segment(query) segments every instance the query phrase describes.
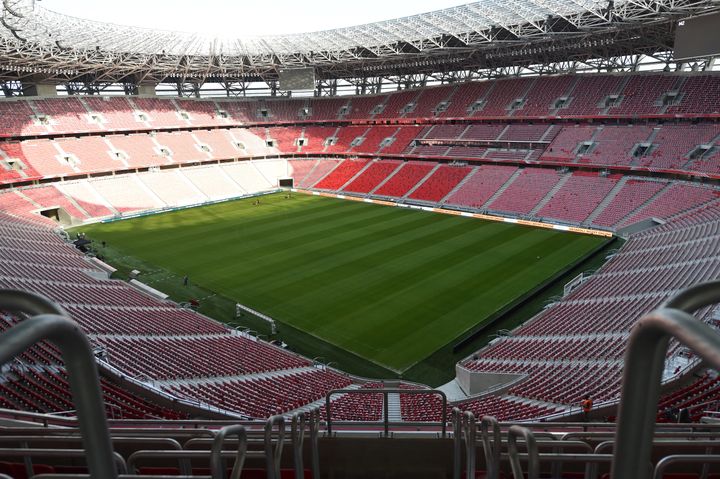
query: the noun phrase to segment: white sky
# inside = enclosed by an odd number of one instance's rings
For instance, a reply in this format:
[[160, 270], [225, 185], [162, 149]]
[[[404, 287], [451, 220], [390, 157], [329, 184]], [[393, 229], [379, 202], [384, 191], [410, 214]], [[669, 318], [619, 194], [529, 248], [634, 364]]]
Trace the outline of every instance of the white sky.
[[211, 33], [220, 36], [228, 35], [236, 37], [316, 31], [362, 24], [422, 13], [468, 3], [472, 0], [365, 0], [357, 1], [335, 0], [262, 0], [257, 1], [237, 0], [126, 0], [120, 2], [110, 2], [106, 0], [37, 0], [41, 6], [60, 13], [94, 20], [168, 30]]

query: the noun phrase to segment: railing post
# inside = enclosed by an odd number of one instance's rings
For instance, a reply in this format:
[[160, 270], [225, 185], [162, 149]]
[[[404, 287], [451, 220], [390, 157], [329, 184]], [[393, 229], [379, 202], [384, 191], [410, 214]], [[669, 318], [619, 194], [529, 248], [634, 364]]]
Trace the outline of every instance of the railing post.
[[15, 312], [19, 312], [36, 316], [17, 324], [0, 336], [0, 364], [4, 364], [36, 343], [41, 340], [48, 340], [57, 345], [61, 351], [69, 377], [70, 389], [77, 412], [78, 421], [84, 444], [90, 476], [94, 478], [111, 479], [117, 478], [117, 474], [100, 385], [97, 367], [90, 343], [78, 324], [70, 320], [65, 312], [45, 297], [25, 292], [4, 290], [0, 292], [0, 309]]
[[454, 453], [453, 468], [453, 479], [460, 479], [461, 472], [462, 446], [461, 442], [462, 440], [462, 413], [456, 406], [451, 413], [452, 421]]
[[[688, 313], [694, 310], [720, 301], [720, 281], [698, 285], [682, 292], [665, 303], [666, 307], [650, 313], [637, 322], [631, 334], [625, 360], [618, 425], [615, 438], [615, 448], [612, 469], [612, 477], [645, 479], [649, 478], [649, 464], [663, 368], [669, 340], [672, 336], [696, 353], [715, 369], [720, 369], [720, 336], [711, 328]], [[669, 308], [682, 308], [684, 311]]]
[[223, 464], [222, 455], [222, 450], [224, 443], [226, 437], [230, 435], [238, 435], [238, 447], [234, 463], [231, 472], [230, 479], [239, 479], [241, 475], [244, 464], [247, 447], [247, 436], [245, 428], [241, 425], [230, 425], [222, 428], [217, 434], [213, 440], [210, 459], [210, 466], [212, 479], [224, 479], [226, 476], [226, 469]]
[[466, 479], [474, 479], [476, 470], [476, 437], [477, 427], [474, 414], [468, 410], [463, 413], [462, 427], [465, 444], [466, 454]]
[[384, 437], [388, 438], [389, 434], [389, 394], [385, 389], [383, 391], [384, 425]]
[[[266, 423], [265, 428], [265, 447], [267, 474], [267, 479], [280, 479], [280, 466], [282, 453], [284, 444], [285, 427], [284, 416], [277, 415], [269, 418]], [[277, 441], [274, 445], [272, 435], [276, 425], [277, 427]]]
[[[483, 446], [487, 473], [487, 479], [499, 479], [499, 472], [501, 452], [501, 437], [500, 428], [497, 419], [492, 416], [483, 416], [481, 419], [481, 438]], [[490, 429], [492, 432], [492, 442], [490, 438]]]
[[297, 413], [292, 416], [291, 425], [291, 439], [293, 447], [295, 474], [296, 479], [303, 479], [304, 472], [303, 461], [303, 449], [306, 420], [305, 413]]
[[508, 453], [512, 472], [514, 479], [524, 479], [517, 446], [517, 438], [520, 437], [524, 439], [526, 445], [528, 457], [528, 464], [527, 479], [537, 479], [539, 472], [539, 456], [537, 444], [534, 435], [530, 429], [516, 425], [512, 425], [508, 432]]

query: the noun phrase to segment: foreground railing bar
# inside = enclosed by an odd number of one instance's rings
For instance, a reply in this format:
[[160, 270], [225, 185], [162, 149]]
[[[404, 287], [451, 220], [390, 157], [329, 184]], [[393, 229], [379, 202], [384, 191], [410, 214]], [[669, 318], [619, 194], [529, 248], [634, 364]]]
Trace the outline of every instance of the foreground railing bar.
[[41, 340], [48, 340], [59, 347], [68, 373], [71, 393], [78, 413], [78, 421], [86, 452], [89, 471], [92, 476], [103, 479], [115, 479], [118, 473], [113, 461], [113, 450], [107, 423], [97, 368], [90, 343], [78, 324], [68, 318], [63, 310], [55, 305], [48, 299], [42, 296], [20, 291], [0, 290], [0, 310], [36, 315], [15, 325], [0, 336], [0, 365], [5, 364]]
[[693, 351], [711, 367], [720, 370], [720, 336], [710, 327], [691, 315], [687, 310], [701, 308], [720, 301], [720, 280], [699, 285], [682, 292], [667, 302], [666, 306], [680, 307], [686, 310], [666, 308], [657, 310], [641, 318], [633, 328], [626, 351], [618, 425], [616, 432], [616, 444], [611, 477], [649, 479], [648, 465], [651, 455], [651, 443], [653, 436], [663, 368], [670, 338], [674, 338]]
[[[655, 468], [653, 479], [662, 479], [667, 468], [677, 463], [685, 463], [702, 464], [706, 465], [720, 463], [720, 455], [707, 455], [673, 455], [667, 456], [658, 461]], [[704, 468], [703, 472], [699, 477], [699, 479], [705, 479], [707, 476], [707, 468]]]

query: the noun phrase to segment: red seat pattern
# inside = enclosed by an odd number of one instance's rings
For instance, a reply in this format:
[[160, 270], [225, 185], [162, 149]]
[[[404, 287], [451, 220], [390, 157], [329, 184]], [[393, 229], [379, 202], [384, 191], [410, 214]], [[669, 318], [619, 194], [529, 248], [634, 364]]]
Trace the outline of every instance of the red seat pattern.
[[317, 164], [312, 171], [309, 172], [307, 176], [298, 183], [298, 187], [308, 188], [313, 187], [319, 180], [323, 178], [336, 168], [340, 164], [341, 160], [328, 159], [326, 160], [319, 160]]
[[266, 418], [275, 414], [280, 414], [297, 408], [305, 404], [324, 398], [330, 390], [348, 387], [352, 382], [349, 378], [328, 370], [314, 369], [307, 371], [269, 378], [262, 378], [242, 380], [225, 380], [187, 385], [168, 386], [166, 390], [180, 397], [196, 399], [214, 404], [221, 408], [256, 418]]
[[335, 120], [341, 118], [340, 113], [343, 107], [347, 106], [350, 100], [349, 98], [314, 98], [310, 100], [310, 107], [312, 111], [312, 120]]
[[48, 130], [55, 132], [73, 133], [78, 132], [93, 131], [97, 130], [97, 124], [90, 123], [88, 120], [88, 111], [78, 98], [59, 98], [53, 99], [34, 100], [34, 103], [38, 110], [44, 114], [49, 116], [51, 120]]
[[596, 134], [593, 140], [594, 146], [590, 152], [581, 156], [578, 161], [580, 163], [588, 163], [598, 165], [629, 165], [632, 161], [633, 146], [647, 141], [652, 131], [652, 127], [646, 126], [628, 125], [626, 126], [606, 126]]
[[345, 184], [366, 166], [369, 160], [356, 160], [346, 159], [329, 174], [315, 185], [314, 188], [323, 189], [336, 190], [341, 188]]
[[374, 192], [377, 196], [402, 197], [434, 168], [435, 164], [422, 162], [416, 162], [410, 161], [403, 165], [401, 170]]
[[572, 222], [581, 223], [597, 208], [600, 203], [612, 189], [619, 180], [615, 177], [598, 177], [597, 173], [585, 174], [575, 172], [552, 197], [548, 203], [537, 212], [537, 216]]
[[[96, 343], [105, 347], [114, 365], [134, 376], [140, 375], [160, 380], [190, 378], [204, 376], [233, 376], [309, 366], [310, 362], [303, 358], [296, 357], [269, 345], [237, 335], [229, 335], [224, 330], [218, 337], [197, 337], [179, 338], [175, 337], [141, 338], [97, 338]], [[213, 360], [207, 361], [210, 356]]]
[[368, 168], [363, 171], [359, 176], [344, 188], [344, 191], [359, 193], [368, 193], [376, 187], [391, 173], [402, 163], [396, 160], [382, 160], [372, 162]]
[[[375, 118], [399, 118], [407, 115], [401, 111], [409, 104], [414, 102], [420, 93], [418, 90], [407, 90], [388, 95], [382, 112], [376, 115]], [[410, 116], [414, 116], [411, 113]]]
[[488, 209], [495, 210], [527, 214], [535, 207], [542, 198], [546, 196], [560, 179], [558, 173], [553, 170], [549, 170], [534, 168], [527, 168], [520, 173], [504, 192], [488, 205]]
[[65, 196], [53, 186], [45, 186], [47, 187], [25, 189], [22, 194], [29, 198], [33, 202], [44, 208], [51, 208], [58, 207], [62, 208], [70, 215], [78, 219], [87, 219], [88, 215], [82, 211]]
[[413, 199], [436, 202], [442, 199], [454, 189], [456, 185], [465, 178], [472, 169], [469, 167], [461, 167], [441, 165], [436, 171], [419, 186], [409, 197]]
[[436, 116], [436, 109], [441, 102], [448, 101], [448, 98], [452, 95], [456, 88], [453, 84], [452, 86], [439, 86], [431, 87], [420, 90], [420, 94], [415, 100], [415, 108], [405, 117], [426, 118]]
[[667, 107], [667, 113], [695, 113], [699, 112], [716, 113], [720, 113], [720, 77], [717, 75], [702, 73], [687, 76], [681, 88], [682, 97], [679, 104]]
[[484, 108], [473, 115], [475, 117], [488, 117], [511, 116], [514, 112], [510, 109], [514, 101], [519, 99], [523, 99], [527, 91], [535, 82], [536, 78], [519, 78], [515, 79], [503, 79], [495, 81], [494, 87], [488, 94]]
[[608, 95], [618, 94], [626, 77], [618, 75], [582, 75], [578, 77], [578, 81], [570, 95], [570, 102], [568, 106], [559, 110], [558, 114], [563, 116], [572, 115], [596, 115], [602, 112], [605, 108], [603, 101]]
[[594, 220], [593, 223], [599, 226], [608, 227], [615, 226], [619, 221], [651, 198], [665, 186], [666, 182], [644, 181], [629, 179], [623, 186], [613, 199]]
[[576, 81], [577, 77], [573, 75], [560, 75], [546, 78], [536, 83], [534, 88], [529, 91], [522, 109], [518, 110], [514, 116], [548, 116], [555, 108], [555, 101], [561, 97], [565, 96]]
[[493, 85], [493, 82], [468, 82], [459, 85], [450, 98], [448, 109], [438, 115], [442, 117], [457, 118], [470, 116], [468, 109], [475, 102], [484, 98]]
[[651, 74], [647, 75], [636, 75], [631, 77], [622, 91], [622, 100], [619, 106], [610, 108], [608, 112], [610, 114], [636, 115], [640, 114], [659, 113], [662, 108], [662, 103], [661, 99], [663, 94], [673, 89], [678, 82], [679, 77], [671, 75]]
[[82, 99], [91, 113], [98, 113], [104, 122], [100, 124], [99, 130], [139, 130], [147, 127], [138, 121], [134, 115], [134, 109], [129, 103], [127, 98], [121, 97], [88, 97]]
[[498, 190], [502, 186], [506, 183], [517, 170], [516, 167], [509, 166], [481, 165], [476, 173], [459, 189], [452, 194], [445, 203], [475, 208], [481, 208]]
[[720, 378], [712, 376], [706, 372], [701, 377], [697, 378], [689, 384], [661, 397], [658, 404], [658, 414], [656, 418], [656, 422], [676, 422], [677, 418], [673, 417], [673, 411], [677, 411], [681, 409], [687, 409], [690, 413], [690, 419], [694, 422], [699, 421], [706, 410], [717, 410], [716, 402], [720, 397]]
[[718, 197], [718, 192], [708, 188], [699, 188], [686, 184], [673, 184], [650, 203], [633, 216], [624, 222], [624, 225], [631, 224], [642, 219], [654, 217], [667, 218], [680, 212], [685, 211]]

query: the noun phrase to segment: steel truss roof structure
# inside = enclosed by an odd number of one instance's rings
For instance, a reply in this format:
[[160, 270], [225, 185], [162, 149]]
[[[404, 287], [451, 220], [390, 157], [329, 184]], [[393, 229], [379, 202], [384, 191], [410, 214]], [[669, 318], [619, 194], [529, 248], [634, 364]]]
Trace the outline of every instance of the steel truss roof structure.
[[22, 80], [53, 83], [83, 82], [140, 84], [272, 81], [276, 80], [279, 69], [313, 67], [319, 80], [343, 79], [535, 65], [671, 51], [676, 21], [686, 16], [720, 10], [720, 0], [483, 0], [448, 9], [375, 23], [318, 32], [250, 38], [216, 38], [199, 34], [153, 30], [80, 19], [47, 10], [31, 0], [2, 0], [0, 23], [0, 81]]

